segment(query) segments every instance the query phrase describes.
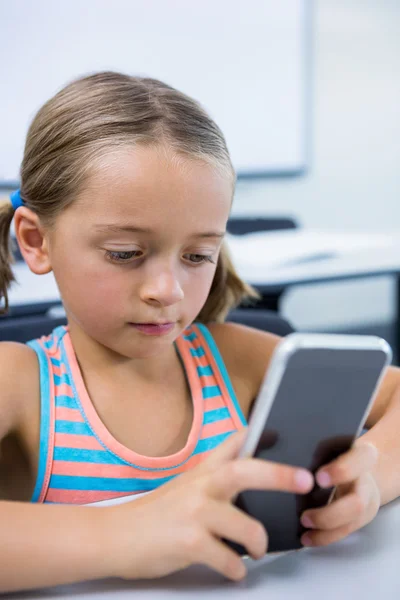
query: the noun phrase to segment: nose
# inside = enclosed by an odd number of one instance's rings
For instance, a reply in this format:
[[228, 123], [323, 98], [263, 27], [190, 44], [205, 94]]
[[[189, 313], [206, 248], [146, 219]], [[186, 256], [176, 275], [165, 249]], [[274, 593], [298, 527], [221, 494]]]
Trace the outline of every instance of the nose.
[[183, 299], [184, 295], [181, 285], [176, 274], [172, 268], [165, 266], [155, 273], [153, 269], [147, 276], [141, 287], [140, 292], [141, 299], [148, 303], [155, 303], [161, 306], [169, 306], [178, 303]]

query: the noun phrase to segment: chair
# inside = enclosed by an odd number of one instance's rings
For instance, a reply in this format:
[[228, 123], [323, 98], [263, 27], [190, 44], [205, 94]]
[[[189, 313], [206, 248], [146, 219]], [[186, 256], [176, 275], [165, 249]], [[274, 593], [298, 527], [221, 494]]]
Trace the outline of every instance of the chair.
[[228, 314], [227, 321], [239, 323], [245, 325], [281, 336], [285, 336], [294, 331], [294, 329], [289, 322], [274, 311], [261, 309], [239, 308], [234, 310], [233, 310]]
[[[291, 217], [233, 217], [228, 220], [227, 227], [227, 231], [234, 235], [243, 235], [263, 231], [271, 231], [293, 229], [299, 226], [297, 221]], [[270, 310], [278, 312], [281, 299], [285, 290], [282, 288], [273, 293], [266, 294], [257, 302], [251, 305], [253, 308]], [[247, 307], [244, 303], [241, 307], [247, 309]]]
[[294, 218], [290, 217], [236, 217], [232, 216], [228, 221], [227, 226], [227, 231], [234, 235], [243, 235], [249, 233], [263, 231], [269, 231], [293, 229], [298, 227], [298, 224]]
[[33, 315], [9, 318], [0, 317], [0, 341], [12, 341], [24, 343], [30, 340], [35, 339], [48, 334], [57, 326], [66, 324], [66, 318], [62, 316], [48, 316], [47, 314]]

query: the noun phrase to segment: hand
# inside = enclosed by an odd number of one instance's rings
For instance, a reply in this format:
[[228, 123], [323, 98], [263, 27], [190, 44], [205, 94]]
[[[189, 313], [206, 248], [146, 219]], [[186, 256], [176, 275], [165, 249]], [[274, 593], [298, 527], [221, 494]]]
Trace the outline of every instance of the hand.
[[108, 556], [113, 556], [114, 564], [113, 576], [127, 578], [150, 578], [163, 576], [193, 564], [205, 564], [234, 581], [241, 579], [247, 574], [243, 559], [220, 539], [228, 539], [243, 545], [254, 559], [261, 558], [267, 550], [267, 534], [262, 524], [238, 509], [231, 502], [237, 494], [246, 489], [277, 490], [299, 493], [307, 493], [312, 489], [314, 480], [312, 474], [305, 470], [253, 458], [237, 459], [238, 454], [244, 439], [245, 430], [231, 436], [195, 468], [179, 476], [146, 496], [129, 503], [106, 508], [108, 516], [112, 515], [109, 527]]
[[333, 501], [325, 507], [305, 511], [301, 518], [302, 525], [311, 530], [303, 534], [301, 540], [304, 546], [323, 546], [337, 541], [341, 539], [370, 522], [376, 515], [380, 506], [380, 495], [378, 486], [371, 471], [378, 458], [378, 451], [375, 446], [359, 438], [352, 449], [319, 470], [316, 475], [316, 481], [321, 487], [326, 488], [337, 486]]

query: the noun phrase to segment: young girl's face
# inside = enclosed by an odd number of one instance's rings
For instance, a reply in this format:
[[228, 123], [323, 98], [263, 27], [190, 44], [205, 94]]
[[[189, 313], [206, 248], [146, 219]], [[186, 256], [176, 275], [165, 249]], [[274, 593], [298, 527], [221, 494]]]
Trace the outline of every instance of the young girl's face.
[[164, 148], [139, 146], [113, 152], [97, 165], [80, 195], [58, 218], [48, 237], [51, 264], [58, 283], [71, 328], [78, 327], [82, 333], [120, 354], [131, 358], [150, 356], [165, 348], [196, 318], [207, 298], [211, 286], [232, 200], [232, 180], [201, 160], [179, 157]]

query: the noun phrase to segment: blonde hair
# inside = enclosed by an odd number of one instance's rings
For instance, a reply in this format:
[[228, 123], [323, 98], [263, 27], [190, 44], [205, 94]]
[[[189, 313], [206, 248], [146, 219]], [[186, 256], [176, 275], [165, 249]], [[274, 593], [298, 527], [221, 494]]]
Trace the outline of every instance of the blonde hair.
[[[72, 81], [46, 103], [38, 112], [28, 130], [20, 176], [21, 182], [20, 193], [25, 205], [36, 213], [44, 224], [51, 227], [59, 213], [71, 203], [84, 186], [94, 161], [111, 150], [129, 145], [157, 145], [164, 142], [178, 154], [205, 161], [235, 180], [235, 176], [224, 137], [220, 129], [199, 104], [188, 96], [155, 79], [131, 76], [113, 72], [101, 72]], [[257, 292], [237, 275], [226, 248], [223, 244], [209, 295], [198, 317], [201, 322], [223, 321], [229, 310], [244, 300], [258, 297]], [[0, 298], [4, 297], [6, 311], [8, 307], [7, 289], [12, 280], [9, 230], [14, 211], [11, 203], [0, 205]]]

